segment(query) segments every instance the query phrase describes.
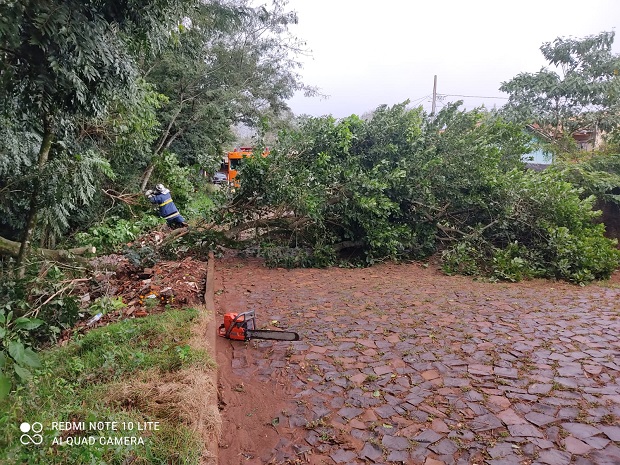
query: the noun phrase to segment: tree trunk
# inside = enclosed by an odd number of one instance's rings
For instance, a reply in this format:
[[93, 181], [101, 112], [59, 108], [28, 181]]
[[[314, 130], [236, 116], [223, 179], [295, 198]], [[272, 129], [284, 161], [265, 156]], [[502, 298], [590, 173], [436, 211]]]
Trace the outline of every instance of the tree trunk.
[[154, 161], [150, 163], [145, 172], [143, 175], [141, 183], [140, 189], [143, 193], [146, 189], [146, 187], [154, 169], [155, 165]]
[[30, 200], [30, 206], [25, 228], [16, 262], [17, 274], [18, 278], [24, 278], [26, 269], [25, 260], [29, 251], [32, 234], [36, 225], [36, 217], [38, 210], [38, 203], [41, 180], [45, 166], [47, 163], [52, 142], [53, 136], [50, 119], [46, 114], [43, 119], [43, 124], [44, 132], [38, 157], [37, 170], [37, 174], [33, 184], [33, 189]]
[[[96, 248], [90, 245], [88, 246], [64, 250], [55, 250], [39, 248], [35, 250], [35, 254], [49, 260], [69, 263], [76, 262], [83, 263], [85, 259], [76, 256], [87, 254], [93, 254], [96, 252]], [[18, 257], [21, 249], [21, 244], [2, 237], [0, 237], [0, 256]]]
[[143, 175], [140, 188], [144, 192], [152, 174], [157, 157], [167, 148], [168, 148], [176, 136], [172, 138], [169, 137], [173, 126], [181, 111], [184, 103], [183, 94], [181, 94], [181, 101], [179, 106], [172, 117], [164, 132], [161, 136], [154, 151], [153, 161], [149, 165]]
[[152, 162], [148, 166], [144, 174], [143, 175], [140, 188], [144, 192], [149, 181], [155, 166], [155, 162], [159, 156], [161, 156], [162, 152], [168, 148], [175, 139], [183, 133], [183, 130], [179, 130], [169, 137], [163, 144], [159, 144], [154, 154]]

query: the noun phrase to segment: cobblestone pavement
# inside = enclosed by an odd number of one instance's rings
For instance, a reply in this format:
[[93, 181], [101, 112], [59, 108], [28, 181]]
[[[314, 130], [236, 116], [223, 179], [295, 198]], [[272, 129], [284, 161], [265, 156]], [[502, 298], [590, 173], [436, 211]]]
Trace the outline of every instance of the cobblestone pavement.
[[620, 290], [616, 287], [580, 287], [543, 280], [516, 284], [476, 282], [465, 277], [448, 277], [419, 265], [382, 265], [366, 269], [268, 270], [251, 261], [224, 260], [216, 265], [222, 281], [220, 311], [256, 310], [260, 328], [272, 324], [299, 332], [302, 340], [294, 343], [259, 341], [233, 344], [232, 371], [239, 376], [267, 383], [276, 376], [287, 380], [292, 401], [288, 410], [274, 413], [284, 436], [258, 463], [365, 464], [369, 463], [522, 465], [527, 464], [620, 464]]

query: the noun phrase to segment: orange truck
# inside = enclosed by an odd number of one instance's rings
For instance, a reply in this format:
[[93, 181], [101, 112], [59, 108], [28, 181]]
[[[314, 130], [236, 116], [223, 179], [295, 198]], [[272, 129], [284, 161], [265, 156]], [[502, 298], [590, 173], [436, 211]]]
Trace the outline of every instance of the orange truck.
[[[226, 165], [226, 172], [229, 185], [236, 187], [239, 187], [239, 182], [236, 178], [240, 164], [244, 158], [248, 158], [253, 156], [253, 147], [241, 147], [227, 153], [227, 159], [224, 165]], [[267, 156], [270, 150], [265, 149], [262, 154], [263, 157]]]

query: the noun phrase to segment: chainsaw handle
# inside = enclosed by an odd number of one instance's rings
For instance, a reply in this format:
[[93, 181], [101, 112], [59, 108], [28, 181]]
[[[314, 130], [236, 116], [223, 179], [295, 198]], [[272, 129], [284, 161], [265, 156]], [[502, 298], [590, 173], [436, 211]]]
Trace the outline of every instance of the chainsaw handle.
[[230, 334], [232, 330], [238, 323], [243, 322], [252, 321], [252, 326], [251, 330], [255, 328], [255, 311], [251, 309], [250, 311], [237, 314], [237, 315], [231, 322], [228, 329], [225, 334], [225, 338], [230, 338]]

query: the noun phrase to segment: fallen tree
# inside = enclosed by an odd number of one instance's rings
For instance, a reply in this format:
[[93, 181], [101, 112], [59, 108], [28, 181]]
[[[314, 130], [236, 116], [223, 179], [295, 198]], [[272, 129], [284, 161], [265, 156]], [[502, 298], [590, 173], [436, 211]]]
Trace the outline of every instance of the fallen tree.
[[[81, 265], [88, 265], [88, 260], [82, 256], [96, 253], [96, 248], [92, 246], [86, 246], [69, 249], [62, 249], [56, 250], [52, 249], [36, 248], [32, 249], [32, 255], [41, 257], [48, 260], [67, 263], [77, 263]], [[19, 257], [20, 243], [12, 241], [2, 237], [0, 237], [0, 255], [15, 258]]]
[[580, 191], [554, 172], [533, 173], [526, 170], [520, 156], [528, 151], [522, 130], [501, 120], [497, 115], [483, 111], [461, 112], [456, 105], [447, 107], [431, 119], [420, 109], [408, 110], [403, 103], [392, 108], [380, 107], [368, 121], [354, 116], [338, 121], [330, 117], [303, 120], [298, 129], [282, 135], [267, 157], [246, 158], [240, 172], [240, 188], [217, 223], [226, 238], [255, 243], [254, 248], [277, 266], [328, 266], [345, 257], [367, 265], [388, 259], [419, 259], [440, 253], [445, 272], [484, 275], [509, 280], [537, 277], [560, 278], [580, 283], [608, 277], [620, 262], [620, 253], [615, 248], [616, 243], [603, 236], [604, 226], [596, 224], [592, 198], [580, 196]]

